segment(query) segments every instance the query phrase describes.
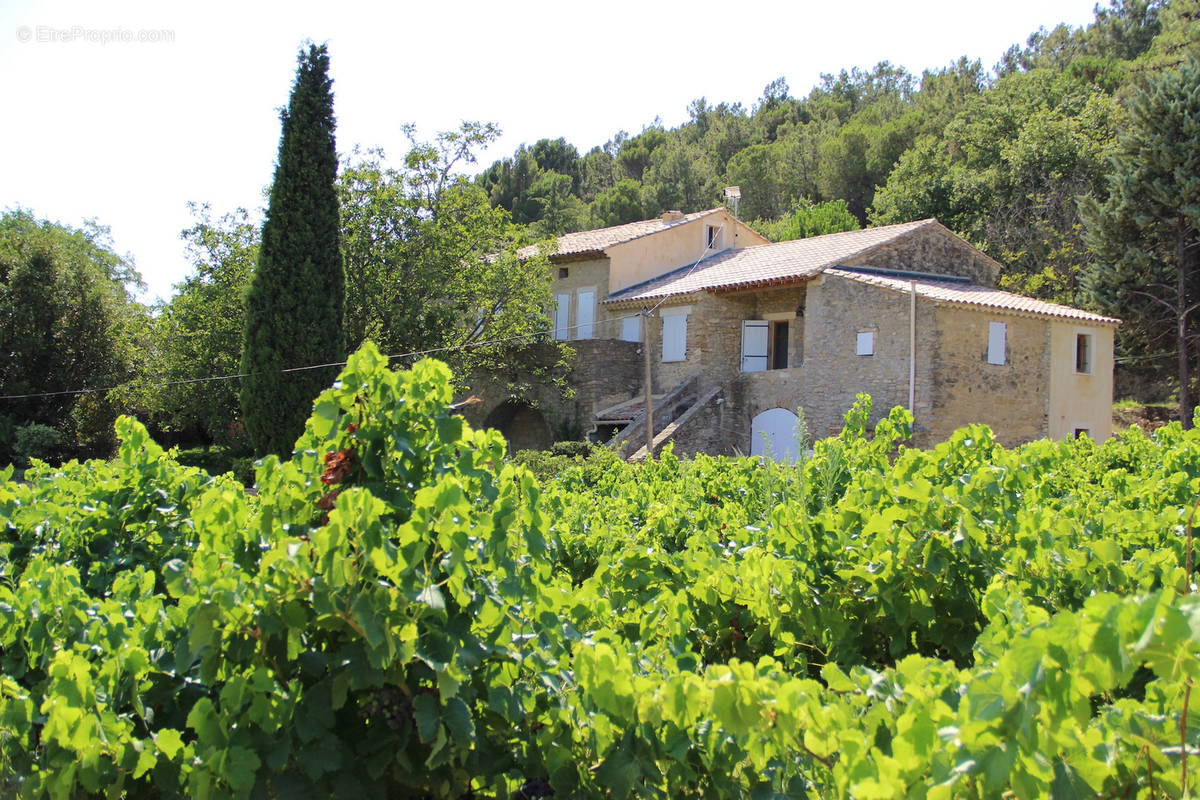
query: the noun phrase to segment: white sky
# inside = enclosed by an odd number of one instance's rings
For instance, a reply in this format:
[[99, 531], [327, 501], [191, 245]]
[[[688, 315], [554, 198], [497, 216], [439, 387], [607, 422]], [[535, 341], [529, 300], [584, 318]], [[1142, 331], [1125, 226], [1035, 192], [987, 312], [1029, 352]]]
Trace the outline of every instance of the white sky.
[[[189, 271], [179, 233], [191, 223], [187, 202], [208, 202], [218, 214], [240, 206], [258, 211], [272, 176], [279, 136], [278, 109], [286, 104], [301, 41], [329, 42], [339, 154], [358, 146], [383, 146], [394, 159], [406, 150], [400, 126], [413, 121], [426, 137], [468, 119], [497, 122], [505, 136], [479, 159], [482, 166], [510, 154], [521, 143], [563, 136], [583, 153], [623, 129], [635, 134], [659, 115], [669, 128], [687, 120], [687, 105], [697, 97], [752, 105], [769, 81], [784, 75], [794, 96], [804, 96], [823, 73], [889, 60], [914, 72], [944, 66], [962, 55], [981, 59], [986, 69], [1040, 26], [1089, 23], [1095, 0], [914, 0], [689, 2], [642, 0], [519, 2], [267, 3], [219, 0], [197, 3], [4, 0], [0, 8], [0, 68], [6, 113], [0, 128], [0, 209], [27, 208], [37, 216], [73, 225], [90, 218], [110, 227], [117, 251], [132, 255], [149, 288], [145, 298], [165, 297]], [[139, 31], [165, 31], [167, 41], [138, 42]], [[99, 41], [111, 32], [134, 41]]]

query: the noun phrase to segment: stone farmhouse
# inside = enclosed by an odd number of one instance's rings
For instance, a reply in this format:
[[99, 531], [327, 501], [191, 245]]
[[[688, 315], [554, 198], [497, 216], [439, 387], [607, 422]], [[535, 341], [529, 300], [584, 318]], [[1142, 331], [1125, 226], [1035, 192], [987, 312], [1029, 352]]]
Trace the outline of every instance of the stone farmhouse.
[[504, 430], [513, 448], [541, 447], [572, 434], [616, 443], [627, 457], [645, 457], [644, 339], [649, 350], [655, 450], [672, 440], [677, 453], [796, 455], [796, 410], [801, 407], [811, 437], [835, 434], [859, 392], [872, 394], [874, 420], [901, 404], [914, 412], [914, 443], [923, 446], [941, 441], [966, 423], [987, 423], [1004, 444], [1085, 434], [1099, 441], [1111, 436], [1113, 336], [1118, 320], [994, 289], [1000, 265], [933, 219], [772, 244], [721, 208], [563, 235], [551, 259], [554, 278], [553, 335], [577, 351], [571, 381], [576, 396], [566, 401], [546, 390], [520, 400], [487, 394], [475, 420]]

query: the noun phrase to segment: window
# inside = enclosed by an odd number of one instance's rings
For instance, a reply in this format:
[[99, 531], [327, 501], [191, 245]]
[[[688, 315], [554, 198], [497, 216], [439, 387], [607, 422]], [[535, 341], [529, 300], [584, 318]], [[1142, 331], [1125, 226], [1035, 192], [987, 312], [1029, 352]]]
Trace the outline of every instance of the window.
[[1090, 334], [1078, 333], [1076, 337], [1075, 360], [1075, 372], [1079, 374], [1092, 374], [1093, 362], [1093, 336]]
[[554, 326], [553, 337], [557, 340], [564, 340], [568, 339], [570, 294], [558, 294], [556, 297], [556, 307], [554, 317]]
[[988, 342], [987, 363], [994, 365], [1002, 365], [1006, 363], [1006, 323], [990, 322]]
[[566, 279], [569, 273], [569, 269], [566, 267], [560, 267], [558, 270], [558, 279]]
[[710, 225], [706, 227], [706, 248], [715, 250], [720, 248], [721, 244], [721, 227]]
[[765, 371], [769, 364], [770, 323], [763, 320], [744, 320], [742, 328], [742, 345], [741, 372], [754, 372]]
[[662, 311], [663, 326], [662, 331], [662, 362], [686, 361], [687, 317], [688, 310], [672, 309]]
[[785, 320], [771, 322], [771, 369], [786, 369], [788, 365], [789, 323]]
[[621, 340], [629, 342], [640, 342], [640, 319], [636, 316], [628, 316], [622, 319]]
[[856, 348], [856, 354], [859, 356], [874, 356], [874, 331], [861, 331], [857, 333]]
[[1090, 429], [1083, 427], [1076, 427], [1073, 434], [1074, 438], [1078, 438], [1084, 436], [1091, 437]]
[[576, 333], [574, 339], [591, 339], [594, 335], [595, 307], [595, 290], [588, 289], [578, 291], [576, 298]]
[[786, 319], [779, 320], [743, 320], [741, 371], [746, 372], [755, 372], [767, 370], [787, 369], [789, 365], [790, 333], [790, 322]]

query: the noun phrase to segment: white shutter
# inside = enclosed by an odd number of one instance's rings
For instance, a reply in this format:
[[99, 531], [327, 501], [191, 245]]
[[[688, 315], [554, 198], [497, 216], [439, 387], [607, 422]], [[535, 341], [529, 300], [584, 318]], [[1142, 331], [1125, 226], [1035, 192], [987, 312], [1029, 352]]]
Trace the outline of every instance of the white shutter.
[[640, 335], [640, 318], [636, 316], [628, 316], [622, 319], [621, 340], [629, 342], [639, 342], [641, 338]]
[[857, 333], [856, 346], [856, 354], [860, 356], [870, 356], [874, 355], [874, 331], [863, 331]]
[[594, 335], [595, 305], [595, 292], [590, 290], [578, 292], [576, 299], [576, 339], [591, 339]]
[[745, 320], [742, 326], [742, 343], [741, 372], [755, 372], [767, 370], [769, 332], [770, 322], [761, 320]]
[[988, 352], [987, 359], [989, 364], [998, 365], [1002, 365], [1006, 363], [1005, 353], [1006, 347], [1006, 324], [998, 322], [989, 322]]
[[662, 361], [666, 362], [686, 360], [687, 314], [678, 312], [672, 313], [664, 311], [662, 316], [663, 322]]
[[554, 327], [554, 331], [553, 335], [556, 340], [565, 340], [568, 338], [570, 294], [558, 294], [556, 297], [557, 304], [555, 314]]

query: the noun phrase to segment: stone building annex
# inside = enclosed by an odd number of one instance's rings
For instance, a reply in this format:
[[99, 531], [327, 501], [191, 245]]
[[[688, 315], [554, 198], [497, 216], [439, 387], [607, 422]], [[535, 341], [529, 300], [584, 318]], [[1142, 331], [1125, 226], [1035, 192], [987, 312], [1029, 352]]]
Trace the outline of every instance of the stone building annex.
[[988, 424], [1004, 444], [1085, 434], [1101, 441], [1111, 435], [1113, 332], [1119, 320], [994, 289], [1000, 265], [933, 219], [771, 244], [723, 208], [689, 214], [669, 212], [659, 219], [564, 235], [551, 259], [555, 275], [554, 337], [568, 342], [578, 353], [570, 379], [576, 396], [565, 401], [549, 391], [521, 400], [484, 392], [485, 403], [472, 417], [505, 431], [514, 449], [546, 446], [566, 430], [605, 442], [616, 436], [625, 456], [645, 455], [643, 329], [649, 338], [655, 449], [672, 440], [678, 453], [795, 455], [795, 410], [802, 408], [811, 436], [834, 434], [858, 392], [873, 395], [875, 420], [897, 404], [913, 410], [915, 445], [930, 445], [970, 422]]

